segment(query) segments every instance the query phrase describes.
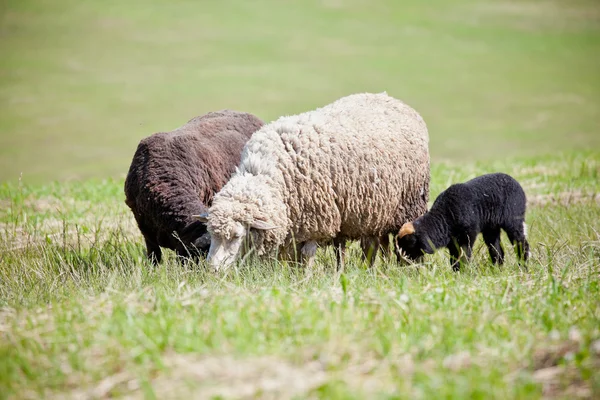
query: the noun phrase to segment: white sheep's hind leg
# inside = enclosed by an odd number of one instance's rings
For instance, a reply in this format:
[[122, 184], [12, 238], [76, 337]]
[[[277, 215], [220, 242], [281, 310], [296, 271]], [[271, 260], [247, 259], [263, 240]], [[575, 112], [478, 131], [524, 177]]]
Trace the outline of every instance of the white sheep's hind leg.
[[384, 234], [380, 239], [380, 246], [382, 253], [382, 254], [385, 258], [387, 260], [391, 259], [392, 255], [392, 250], [390, 238], [389, 234]]
[[317, 243], [313, 241], [308, 242], [304, 243], [300, 251], [301, 255], [302, 263], [305, 267], [305, 269], [310, 270], [312, 269], [317, 249]]
[[344, 269], [345, 265], [345, 258], [346, 238], [337, 238], [333, 239], [333, 245], [336, 256], [337, 271], [341, 273]]

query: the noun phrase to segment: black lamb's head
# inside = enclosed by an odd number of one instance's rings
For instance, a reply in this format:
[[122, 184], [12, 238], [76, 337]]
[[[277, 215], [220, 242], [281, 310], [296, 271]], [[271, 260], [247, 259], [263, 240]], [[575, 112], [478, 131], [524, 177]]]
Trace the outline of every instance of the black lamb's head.
[[426, 234], [418, 229], [418, 221], [413, 222], [407, 222], [402, 226], [395, 239], [395, 250], [399, 259], [406, 258], [412, 261], [420, 261], [425, 253], [430, 254], [434, 253], [430, 240]]

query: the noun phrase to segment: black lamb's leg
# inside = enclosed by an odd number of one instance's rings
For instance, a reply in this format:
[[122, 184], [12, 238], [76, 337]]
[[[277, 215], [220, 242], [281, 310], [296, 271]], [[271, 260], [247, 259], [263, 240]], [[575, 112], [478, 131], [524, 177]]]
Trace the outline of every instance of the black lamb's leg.
[[461, 246], [461, 252], [460, 256], [459, 261], [461, 265], [466, 265], [470, 260], [472, 256], [472, 252], [473, 244], [469, 243], [468, 243]]
[[466, 264], [471, 258], [473, 245], [475, 241], [477, 234], [472, 232], [464, 238], [454, 239], [450, 246], [451, 261], [454, 271], [460, 271], [461, 264]]
[[465, 243], [461, 244], [462, 254], [461, 261], [465, 264], [471, 261], [472, 255], [472, 251], [479, 231], [472, 228], [465, 239]]
[[501, 235], [500, 227], [496, 229], [487, 229], [482, 232], [485, 243], [488, 248], [491, 259], [494, 264], [502, 265], [504, 261], [504, 253], [503, 249], [501, 245]]
[[529, 244], [526, 238], [525, 225], [524, 221], [517, 221], [513, 223], [504, 227], [510, 241], [514, 245], [517, 258], [518, 262], [520, 266], [526, 267], [526, 263], [529, 257]]
[[453, 270], [453, 271], [457, 272], [460, 271], [460, 261], [461, 249], [459, 244], [455, 242], [449, 244], [448, 248], [450, 253], [450, 264]]

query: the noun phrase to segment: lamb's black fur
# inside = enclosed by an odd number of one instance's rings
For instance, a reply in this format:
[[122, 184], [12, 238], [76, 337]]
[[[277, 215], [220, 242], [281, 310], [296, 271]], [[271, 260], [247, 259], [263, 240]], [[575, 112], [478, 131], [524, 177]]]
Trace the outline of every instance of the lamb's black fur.
[[125, 183], [126, 204], [130, 207], [145, 239], [148, 257], [156, 264], [162, 260], [161, 247], [172, 249], [180, 256], [196, 258], [201, 254], [207, 252], [210, 245], [210, 237], [204, 224], [191, 218], [193, 214], [205, 212], [210, 205], [213, 197], [229, 179], [240, 160], [243, 147], [252, 134], [263, 126], [263, 121], [251, 114], [228, 110], [223, 110], [206, 114], [192, 119], [185, 125], [173, 131], [153, 134], [140, 142], [134, 155]]
[[431, 254], [437, 249], [445, 247], [449, 249], [451, 265], [456, 272], [460, 269], [461, 248], [466, 258], [470, 259], [473, 245], [478, 234], [482, 233], [493, 263], [502, 264], [504, 260], [504, 252], [501, 246], [500, 238], [501, 228], [505, 231], [516, 249], [517, 257], [521, 263], [527, 261], [529, 250], [525, 229], [526, 196], [520, 184], [512, 177], [502, 172], [479, 176], [465, 183], [451, 185], [437, 197], [430, 211], [415, 220], [404, 225], [396, 238], [396, 250], [399, 258], [403, 255], [412, 260], [418, 260], [426, 253]]

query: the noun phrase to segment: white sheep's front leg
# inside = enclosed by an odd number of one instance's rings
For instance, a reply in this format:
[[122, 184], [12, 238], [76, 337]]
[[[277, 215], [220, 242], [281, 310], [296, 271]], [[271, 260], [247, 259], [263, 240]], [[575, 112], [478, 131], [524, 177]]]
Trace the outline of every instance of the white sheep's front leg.
[[302, 257], [302, 263], [306, 269], [312, 269], [317, 249], [317, 243], [313, 241], [305, 242], [302, 247], [300, 252]]
[[362, 257], [363, 261], [368, 261], [369, 267], [373, 267], [375, 263], [377, 255], [378, 250], [380, 246], [380, 237], [364, 237], [360, 239], [362, 251]]

